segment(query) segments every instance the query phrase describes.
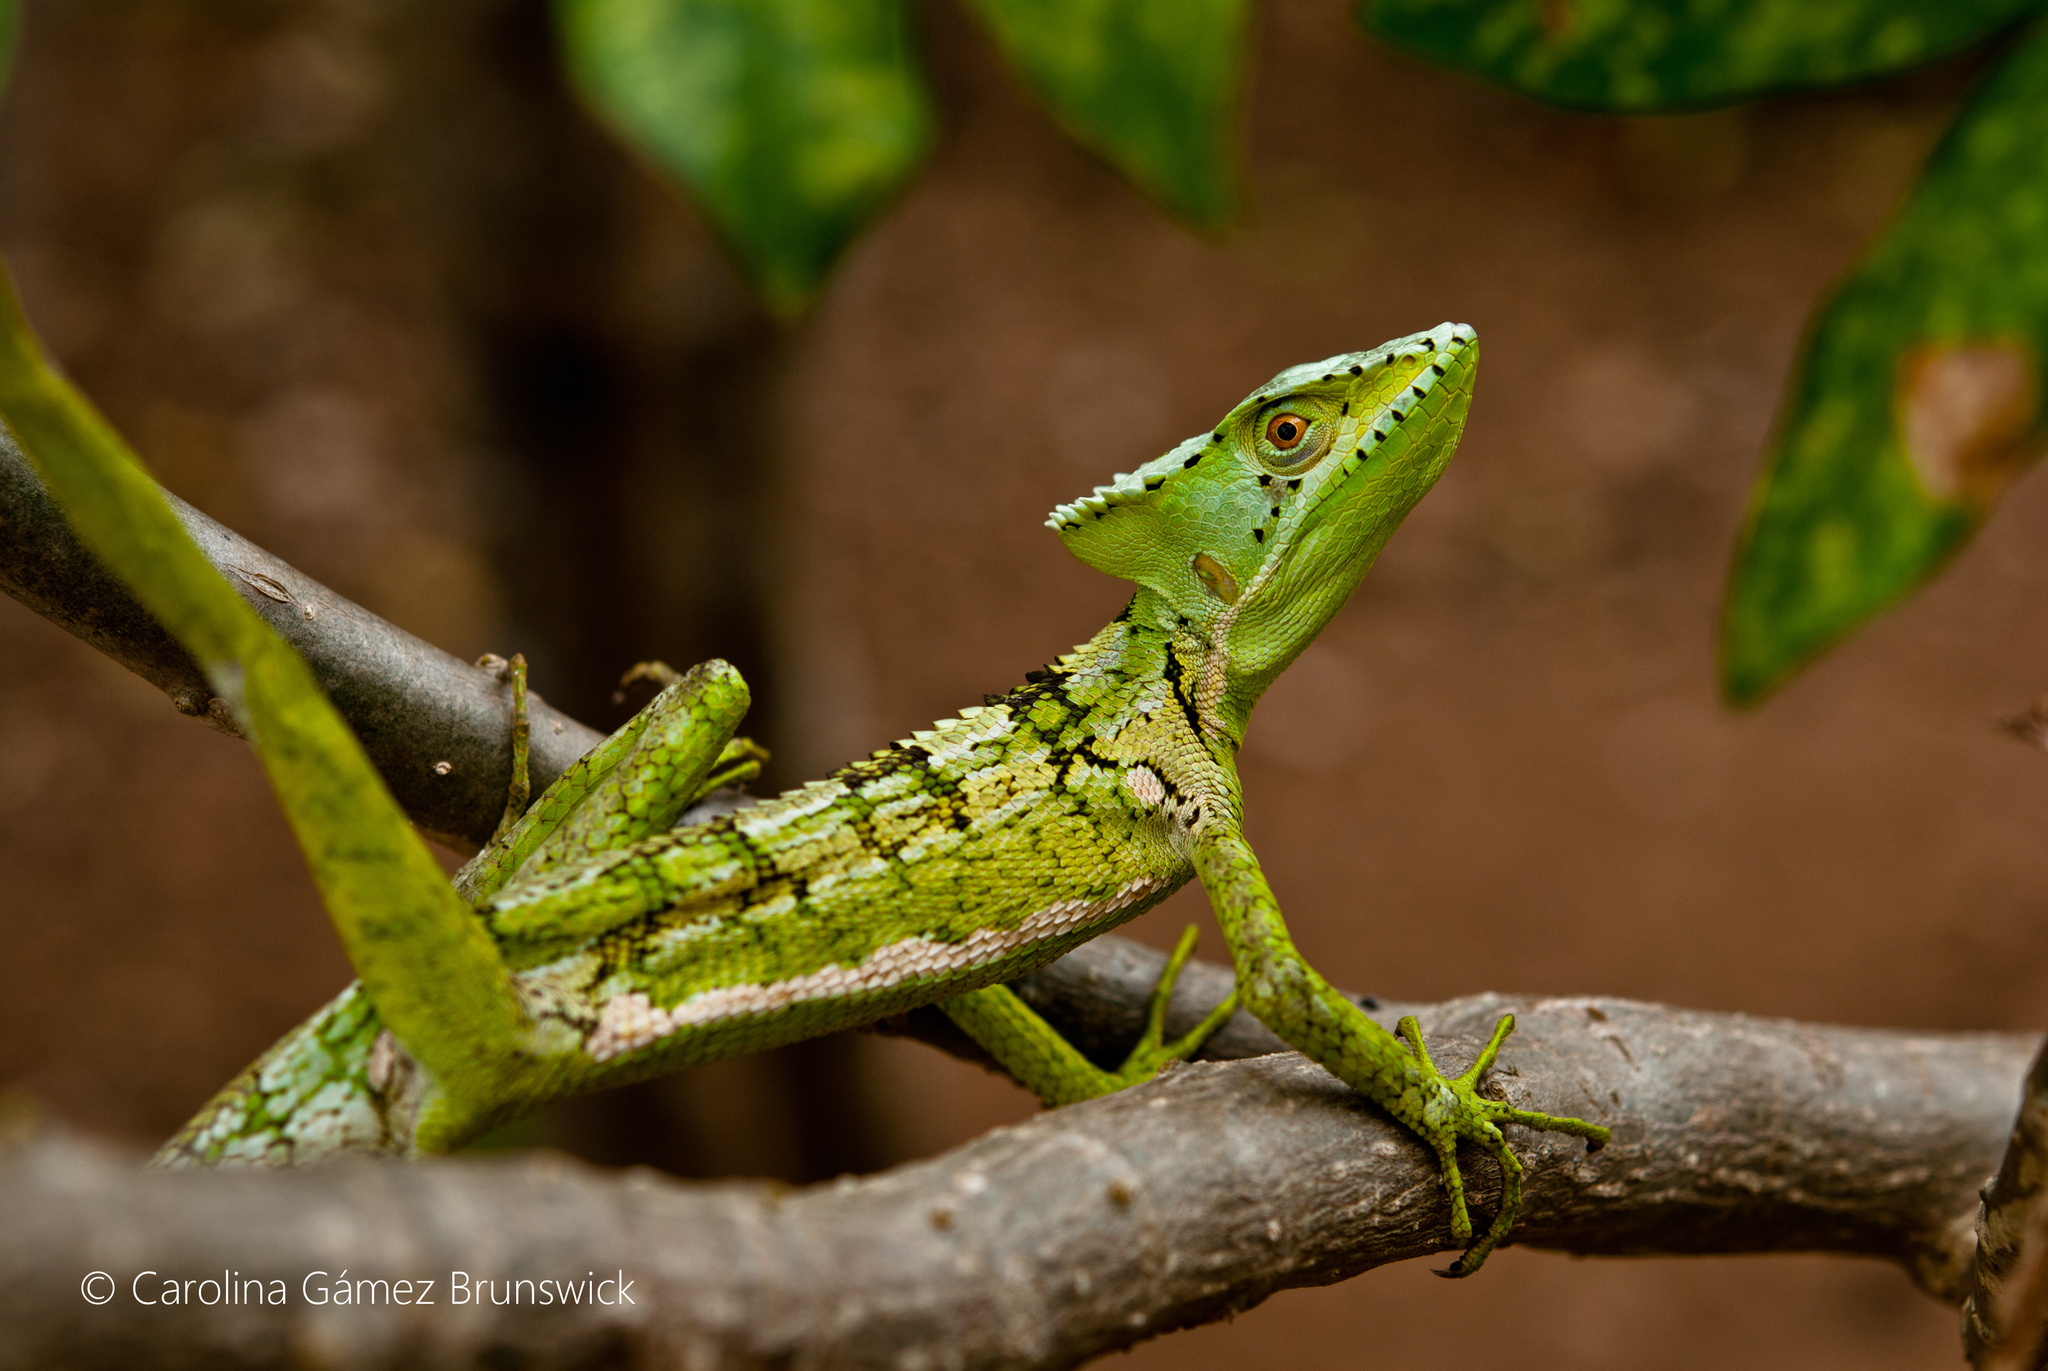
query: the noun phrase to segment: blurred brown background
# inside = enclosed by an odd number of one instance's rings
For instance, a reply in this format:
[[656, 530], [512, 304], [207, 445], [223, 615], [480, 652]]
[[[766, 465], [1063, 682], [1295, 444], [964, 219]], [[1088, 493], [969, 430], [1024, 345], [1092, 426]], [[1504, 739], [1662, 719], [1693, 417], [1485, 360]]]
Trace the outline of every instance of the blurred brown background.
[[[635, 659], [729, 656], [753, 679], [778, 784], [800, 780], [1014, 682], [1114, 614], [1123, 591], [1063, 554], [1043, 513], [1196, 430], [1278, 369], [1455, 318], [1480, 330], [1483, 381], [1461, 454], [1325, 638], [1271, 691], [1242, 757], [1252, 833], [1306, 953], [1340, 985], [1424, 999], [1490, 988], [1611, 994], [1811, 1019], [1935, 1028], [2037, 1028], [2048, 1019], [2048, 762], [1991, 727], [2048, 685], [2048, 485], [2027, 481], [1948, 577], [1744, 718], [1716, 706], [1712, 639], [1727, 553], [1807, 310], [1891, 208], [1974, 74], [1965, 61], [1839, 96], [1687, 118], [1623, 121], [1562, 116], [1394, 58], [1351, 31], [1339, 0], [1267, 0], [1247, 124], [1254, 216], [1223, 243], [1184, 233], [1057, 135], [950, 2], [925, 7], [927, 49], [946, 120], [937, 156], [798, 329], [762, 319], [690, 210], [580, 113], [553, 73], [540, 1], [36, 0], [0, 116], [0, 242], [53, 349], [175, 491], [371, 608], [459, 654], [524, 649], [542, 693], [596, 725], [621, 721], [609, 682]], [[150, 1145], [349, 974], [250, 755], [11, 601], [0, 610], [0, 1078], [95, 1131]], [[1439, 1365], [1453, 1335], [1553, 1367], [1908, 1367], [1957, 1363], [1954, 1318], [1881, 1265], [1812, 1258], [1592, 1263], [1512, 1250], [1460, 1286], [1396, 1267], [1139, 1349], [1144, 1366]], [[585, 1102], [527, 1133], [605, 1162], [806, 1179], [928, 1154], [1033, 1107], [1016, 1089], [916, 1046], [855, 1036]], [[1185, 892], [1135, 929], [1157, 943], [1193, 919], [1220, 956], [1199, 892]]]

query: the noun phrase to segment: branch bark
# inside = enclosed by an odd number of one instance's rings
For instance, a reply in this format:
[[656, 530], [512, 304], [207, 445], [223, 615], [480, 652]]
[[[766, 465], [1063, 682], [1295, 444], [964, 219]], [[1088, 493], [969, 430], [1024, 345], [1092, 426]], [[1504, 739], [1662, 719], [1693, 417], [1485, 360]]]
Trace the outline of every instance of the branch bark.
[[[266, 1367], [313, 1359], [329, 1367], [469, 1364], [1054, 1368], [1245, 1309], [1283, 1288], [1335, 1282], [1383, 1263], [1443, 1250], [1448, 1213], [1431, 1156], [1412, 1137], [1302, 1057], [1277, 1055], [1176, 1068], [1150, 1084], [999, 1130], [934, 1160], [791, 1193], [756, 1184], [687, 1185], [542, 1157], [408, 1166], [349, 1164], [289, 1172], [159, 1173], [46, 1129], [0, 1149], [0, 1367]], [[1965, 1268], [1975, 1187], [1996, 1160], [2032, 1041], [2011, 1035], [1903, 1034], [1692, 1012], [1599, 997], [1528, 1001], [1488, 994], [1421, 1009], [1442, 1059], [1463, 1063], [1502, 1010], [1522, 1019], [1498, 1079], [1521, 1106], [1593, 1116], [1615, 1127], [1614, 1143], [1590, 1156], [1572, 1139], [1514, 1131], [1532, 1168], [1520, 1241], [1583, 1254], [1830, 1251], [1896, 1260], [1936, 1293], [1953, 1294]], [[536, 1305], [537, 1284], [516, 1304], [449, 1305], [452, 1271], [495, 1282], [612, 1276], [633, 1281], [630, 1305]], [[224, 1274], [283, 1293], [284, 1303], [143, 1305], [172, 1281]], [[346, 1272], [350, 1281], [433, 1278], [434, 1308], [398, 1307], [388, 1286], [364, 1288], [379, 1303], [310, 1304]], [[111, 1302], [87, 1304], [80, 1281], [105, 1271]], [[1474, 1192], [1484, 1206], [1498, 1180], [1475, 1164]]]

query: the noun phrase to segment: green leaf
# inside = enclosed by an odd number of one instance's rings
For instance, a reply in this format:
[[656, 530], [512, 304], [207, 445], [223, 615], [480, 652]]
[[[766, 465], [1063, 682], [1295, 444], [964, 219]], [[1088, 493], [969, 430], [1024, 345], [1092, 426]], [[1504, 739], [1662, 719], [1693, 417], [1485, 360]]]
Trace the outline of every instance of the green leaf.
[[1983, 84], [1938, 147], [1900, 214], [1818, 311], [1737, 553], [1723, 631], [1723, 685], [1732, 701], [1753, 702], [1814, 655], [1931, 576], [1976, 530], [2008, 482], [2040, 454], [2043, 438], [2042, 363], [2048, 356], [2048, 25], [2035, 30]]
[[0, 267], [0, 411], [83, 541], [198, 661], [253, 743], [300, 843], [343, 941], [386, 1023], [444, 1083], [487, 1081], [504, 1073], [503, 1047], [517, 1039], [525, 1020], [495, 947], [449, 883], [304, 663], [211, 567], [117, 433], [50, 364], [24, 318], [5, 269]]
[[807, 307], [847, 245], [910, 176], [931, 144], [930, 98], [916, 65], [905, 0], [558, 0], [557, 14], [567, 67], [590, 103], [635, 147], [687, 186], [772, 309], [788, 317]]
[[1234, 122], [1246, 65], [1248, 0], [968, 0], [1001, 48], [1067, 132], [1168, 208], [1204, 226], [1218, 226], [1231, 216], [1238, 201]]
[[1843, 84], [1922, 63], [1974, 43], [2020, 16], [2040, 10], [2042, 0], [1359, 0], [1354, 15], [1366, 30], [1419, 57], [1473, 73], [1551, 103], [1597, 110], [1643, 112], [1752, 100], [1773, 93]]

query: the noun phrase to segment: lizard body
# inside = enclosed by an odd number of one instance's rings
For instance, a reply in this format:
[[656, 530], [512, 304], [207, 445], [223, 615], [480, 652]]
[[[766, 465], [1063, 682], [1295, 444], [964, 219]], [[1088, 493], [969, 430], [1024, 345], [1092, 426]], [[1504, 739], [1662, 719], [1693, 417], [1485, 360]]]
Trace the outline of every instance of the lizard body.
[[745, 707], [745, 685], [722, 663], [699, 667], [566, 777], [457, 879], [503, 956], [529, 1028], [505, 1049], [506, 1071], [489, 1083], [436, 1079], [378, 1023], [375, 983], [346, 992], [232, 1083], [159, 1154], [166, 1164], [303, 1161], [345, 1150], [442, 1150], [551, 1099], [863, 1023], [936, 1002], [1049, 1104], [1084, 1098], [1139, 1080], [1198, 1045], [1232, 1005], [1177, 1044], [1159, 1042], [1164, 982], [1147, 1035], [1119, 1072], [1089, 1064], [1001, 984], [1136, 915], [1199, 875], [1232, 949], [1241, 1003], [1281, 1036], [1410, 1125], [1440, 1154], [1459, 1242], [1471, 1239], [1455, 1144], [1468, 1136], [1499, 1158], [1507, 1184], [1499, 1217], [1454, 1270], [1474, 1270], [1513, 1220], [1521, 1169], [1496, 1126], [1509, 1121], [1605, 1141], [1601, 1127], [1514, 1110], [1473, 1090], [1512, 1024], [1505, 1019], [1477, 1065], [1455, 1081], [1436, 1073], [1410, 1020], [1406, 1047], [1323, 981], [1294, 948], [1244, 833], [1234, 757], [1256, 699], [1345, 602], [1395, 527], [1435, 481], [1462, 430], [1478, 354], [1470, 329], [1449, 326], [1281, 374], [1203, 435], [1053, 513], [1049, 522], [1083, 561], [1137, 583], [1130, 605], [1093, 638], [1013, 690], [802, 788], [737, 812], [672, 830], [676, 818], [714, 783], [757, 769], [743, 740], [728, 741]]

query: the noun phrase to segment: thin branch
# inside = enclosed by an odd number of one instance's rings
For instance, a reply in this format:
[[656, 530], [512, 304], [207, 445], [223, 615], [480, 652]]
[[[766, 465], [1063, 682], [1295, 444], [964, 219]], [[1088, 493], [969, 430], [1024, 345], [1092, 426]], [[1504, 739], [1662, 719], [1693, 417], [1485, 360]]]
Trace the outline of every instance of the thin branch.
[[[510, 709], [506, 688], [494, 673], [460, 661], [349, 601], [166, 492], [185, 527], [218, 570], [312, 666], [321, 685], [353, 728], [401, 805], [422, 829], [448, 842], [475, 846], [487, 840], [503, 807], [511, 776]], [[232, 733], [236, 727], [197, 665], [78, 540], [11, 434], [0, 428], [0, 589], [162, 689], [180, 711]], [[532, 697], [532, 774], [537, 793], [603, 736]]]
[[[0, 1365], [261, 1367], [306, 1357], [335, 1368], [414, 1364], [1054, 1368], [1248, 1308], [1281, 1288], [1336, 1282], [1382, 1263], [1443, 1251], [1448, 1214], [1432, 1157], [1413, 1138], [1302, 1057], [1280, 1055], [1173, 1069], [1156, 1082], [998, 1130], [937, 1159], [791, 1193], [760, 1184], [681, 1185], [641, 1172], [610, 1175], [555, 1158], [340, 1165], [290, 1172], [158, 1173], [45, 1129], [0, 1152]], [[1605, 999], [1526, 1001], [1483, 995], [1423, 1009], [1442, 1058], [1462, 1065], [1500, 1011], [1521, 1017], [1500, 1081], [1517, 1105], [1598, 1118], [1615, 1128], [1615, 1142], [1590, 1156], [1574, 1140], [1513, 1130], [1532, 1168], [1520, 1241], [1583, 1254], [1828, 1251], [1896, 1260], [1936, 1292], [1951, 1292], [1963, 1270], [1975, 1187], [1996, 1159], [2031, 1041], [2010, 1035], [1936, 1035], [1821, 1027]], [[450, 1305], [451, 1272], [498, 1282], [624, 1277], [633, 1305]], [[172, 1281], [226, 1273], [284, 1295], [283, 1304], [142, 1305]], [[431, 1309], [395, 1306], [390, 1286], [362, 1288], [380, 1304], [309, 1305], [346, 1273], [348, 1282], [434, 1279]], [[112, 1301], [88, 1305], [79, 1284], [93, 1270], [111, 1276]], [[1481, 1206], [1498, 1181], [1474, 1162]]]

